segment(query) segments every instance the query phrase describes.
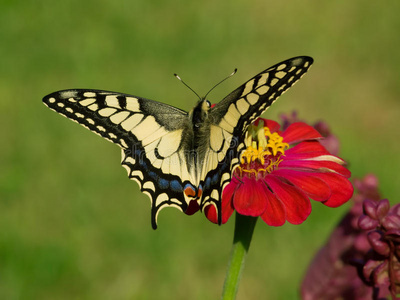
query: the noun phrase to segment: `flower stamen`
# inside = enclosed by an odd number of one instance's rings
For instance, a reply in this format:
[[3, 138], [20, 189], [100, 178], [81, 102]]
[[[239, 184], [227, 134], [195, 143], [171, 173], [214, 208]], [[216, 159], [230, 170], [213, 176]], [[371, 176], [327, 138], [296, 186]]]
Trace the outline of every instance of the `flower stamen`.
[[240, 174], [244, 173], [258, 175], [256, 174], [264, 175], [271, 172], [276, 169], [282, 160], [280, 156], [284, 155], [285, 150], [289, 148], [289, 144], [283, 142], [283, 137], [276, 132], [271, 133], [270, 129], [264, 125], [263, 120], [260, 120], [257, 125], [250, 125], [247, 132], [246, 143], [248, 146], [241, 156], [241, 166], [239, 166], [239, 170]]

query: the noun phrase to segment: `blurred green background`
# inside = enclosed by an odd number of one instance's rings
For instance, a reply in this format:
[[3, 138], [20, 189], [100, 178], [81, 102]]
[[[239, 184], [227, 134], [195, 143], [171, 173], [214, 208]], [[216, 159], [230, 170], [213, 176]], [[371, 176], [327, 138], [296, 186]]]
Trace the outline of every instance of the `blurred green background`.
[[[394, 203], [400, 194], [399, 168], [400, 70], [400, 1], [394, 1], [277, 1], [247, 0], [221, 1], [182, 1], [176, 0], [102, 1], [19, 1], [1, 0], [0, 5], [0, 177], [0, 299], [219, 299], [232, 241], [234, 217], [222, 227], [210, 224], [201, 213], [189, 217], [174, 209], [164, 209], [160, 215], [158, 231], [151, 230], [149, 199], [139, 192], [137, 184], [127, 179], [126, 172], [120, 165], [120, 149], [50, 110], [40, 102], [43, 96], [56, 90], [70, 88], [94, 88], [125, 92], [161, 101], [189, 110], [196, 103], [196, 97], [171, 75], [176, 72], [201, 95], [237, 67], [239, 72], [211, 93], [210, 100], [216, 102], [255, 74], [280, 61], [298, 55], [310, 55], [316, 60], [313, 68], [298, 84], [281, 98], [264, 116], [275, 119], [281, 113], [297, 110], [301, 118], [311, 122], [323, 119], [329, 123], [333, 131], [341, 140], [341, 156], [348, 160], [354, 177], [361, 177], [371, 171], [379, 176], [382, 194]], [[237, 299], [296, 299], [302, 277], [311, 258], [349, 206], [331, 209], [313, 202], [313, 212], [303, 225], [272, 228], [261, 222], [257, 225]]]

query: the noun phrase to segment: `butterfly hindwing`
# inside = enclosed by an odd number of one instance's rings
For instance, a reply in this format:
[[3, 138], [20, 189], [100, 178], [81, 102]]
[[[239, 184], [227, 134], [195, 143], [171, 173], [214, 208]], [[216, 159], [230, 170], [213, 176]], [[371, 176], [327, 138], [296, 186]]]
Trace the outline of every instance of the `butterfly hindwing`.
[[122, 147], [122, 159], [121, 164], [126, 168], [129, 177], [138, 183], [142, 191], [150, 197], [152, 205], [152, 225], [156, 229], [156, 220], [159, 210], [166, 206], [173, 206], [183, 211], [187, 209], [188, 199], [185, 199], [184, 190], [193, 181], [187, 165], [185, 139], [190, 139], [190, 134], [187, 113], [174, 107], [154, 101], [129, 95], [106, 91], [74, 89], [56, 92], [44, 97], [43, 101], [51, 109], [73, 120], [99, 135]]
[[[232, 172], [239, 163], [240, 154], [245, 148], [244, 139], [245, 133], [249, 125], [267, 109], [281, 95], [298, 81], [308, 70], [313, 62], [311, 57], [302, 56], [290, 59], [277, 64], [263, 71], [255, 76], [231, 93], [220, 102], [210, 109], [208, 117], [209, 122], [210, 138], [206, 156], [212, 156], [216, 157], [220, 156], [218, 166], [214, 167], [207, 166], [203, 168], [204, 187], [202, 207], [208, 204], [213, 204], [217, 209], [220, 222], [221, 218], [220, 205], [224, 187], [230, 182]], [[212, 145], [219, 145], [214, 140], [222, 140], [222, 136], [224, 142], [218, 147], [224, 151], [218, 152], [217, 147]], [[204, 165], [211, 165], [205, 160]]]
[[139, 145], [135, 150], [134, 146], [132, 150], [122, 150], [122, 159], [121, 164], [127, 170], [129, 178], [136, 181], [139, 185], [141, 191], [149, 196], [151, 200], [151, 214], [152, 226], [155, 230], [157, 227], [157, 219], [159, 211], [163, 208], [170, 206], [175, 207], [184, 212], [187, 210], [188, 206], [184, 196], [185, 186], [190, 185], [190, 180], [182, 181], [182, 177], [166, 172], [160, 171], [160, 169], [154, 166], [150, 160], [146, 156], [142, 155], [142, 149]]

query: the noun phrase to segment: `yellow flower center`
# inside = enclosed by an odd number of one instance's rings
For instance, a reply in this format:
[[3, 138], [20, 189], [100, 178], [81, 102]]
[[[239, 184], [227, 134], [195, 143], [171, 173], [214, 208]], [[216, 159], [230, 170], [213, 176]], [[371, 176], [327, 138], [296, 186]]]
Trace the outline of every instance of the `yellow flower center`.
[[277, 132], [271, 133], [268, 127], [265, 127], [263, 120], [260, 120], [257, 126], [253, 125], [249, 126], [245, 142], [247, 146], [246, 150], [243, 152], [240, 160], [241, 164], [239, 167], [240, 174], [244, 173], [248, 173], [256, 175], [259, 173], [270, 173], [277, 168], [280, 162], [282, 161], [281, 156], [284, 155], [285, 150], [289, 148], [289, 144], [283, 142], [283, 139]]

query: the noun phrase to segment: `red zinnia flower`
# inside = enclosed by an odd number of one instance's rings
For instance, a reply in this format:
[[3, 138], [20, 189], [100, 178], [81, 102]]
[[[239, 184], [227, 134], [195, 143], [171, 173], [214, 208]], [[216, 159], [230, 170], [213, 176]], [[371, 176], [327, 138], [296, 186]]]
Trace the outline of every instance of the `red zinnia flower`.
[[[338, 207], [350, 199], [353, 193], [353, 187], [349, 181], [350, 171], [343, 167], [344, 161], [338, 157], [330, 154], [317, 140], [323, 137], [312, 127], [302, 122], [296, 122], [292, 124], [284, 131], [280, 131], [280, 125], [274, 121], [259, 118], [247, 131], [246, 142], [247, 149], [241, 154], [241, 163], [234, 171], [231, 182], [225, 187], [222, 197], [222, 223], [226, 223], [234, 210], [243, 215], [256, 217], [260, 216], [269, 226], [281, 226], [287, 221], [293, 224], [300, 224], [312, 213], [309, 197], [330, 207]], [[205, 208], [205, 214], [210, 221], [217, 223], [217, 214], [214, 206], [210, 205]]]

